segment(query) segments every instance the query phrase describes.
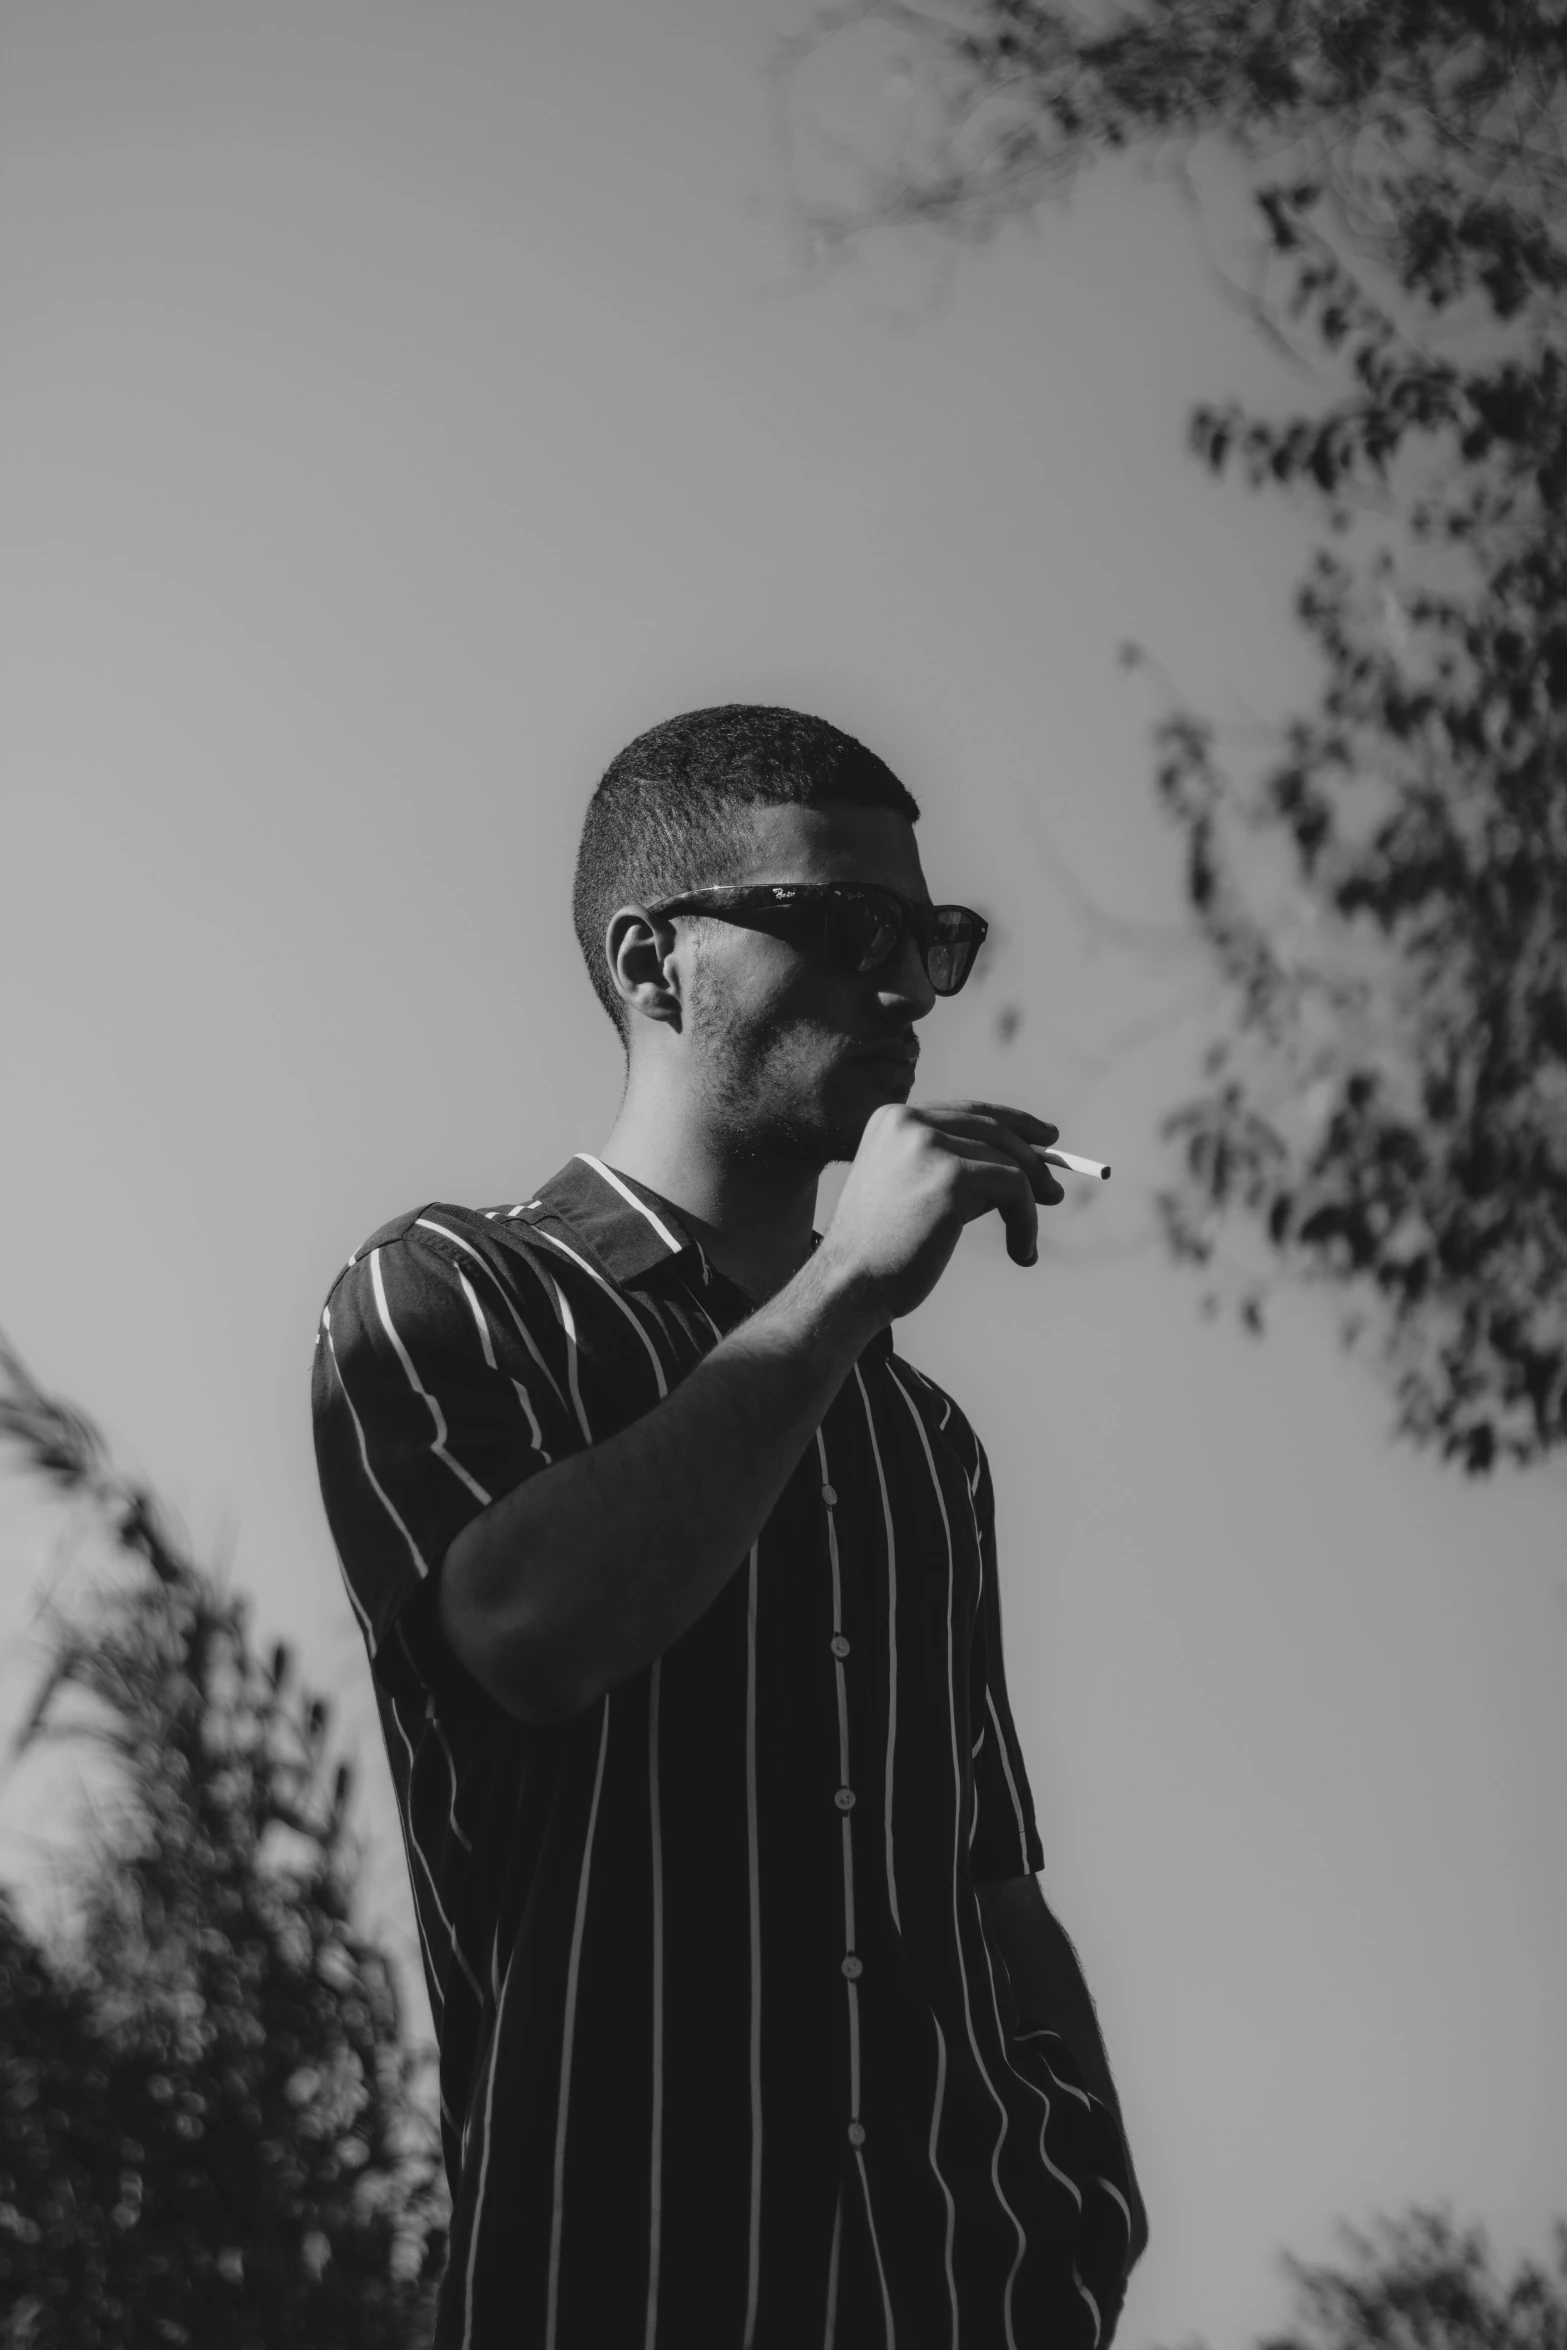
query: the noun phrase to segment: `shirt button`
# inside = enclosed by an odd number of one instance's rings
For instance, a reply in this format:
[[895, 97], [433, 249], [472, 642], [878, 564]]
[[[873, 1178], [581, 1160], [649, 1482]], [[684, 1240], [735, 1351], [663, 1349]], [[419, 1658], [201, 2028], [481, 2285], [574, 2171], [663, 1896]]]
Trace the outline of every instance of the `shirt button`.
[[837, 1658], [842, 1658], [850, 1654], [850, 1643], [847, 1638], [841, 1635], [833, 1636], [830, 1644], [832, 1652]]
[[854, 1792], [849, 1787], [841, 1787], [836, 1792], [834, 1798], [835, 1804], [840, 1811], [845, 1813], [852, 1809], [856, 1800]]
[[862, 2124], [857, 2121], [848, 2124], [847, 2134], [850, 2143], [857, 2147], [862, 2146], [866, 2138], [866, 2133]]
[[822, 1498], [830, 1506], [836, 1505], [837, 1497], [835, 1488], [828, 1482], [821, 1489]]
[[860, 1976], [863, 1970], [862, 1962], [857, 1956], [850, 1954], [844, 1958], [841, 1964], [841, 1970], [846, 1979], [855, 1980]]

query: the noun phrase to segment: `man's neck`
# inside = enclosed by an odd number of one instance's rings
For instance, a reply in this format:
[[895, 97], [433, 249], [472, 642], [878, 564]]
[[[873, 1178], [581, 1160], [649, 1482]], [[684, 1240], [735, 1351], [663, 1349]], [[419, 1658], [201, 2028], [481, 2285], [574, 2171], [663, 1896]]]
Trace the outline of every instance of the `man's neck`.
[[787, 1170], [788, 1181], [751, 1163], [715, 1163], [711, 1155], [673, 1138], [628, 1128], [622, 1118], [596, 1154], [610, 1166], [668, 1200], [715, 1267], [760, 1303], [786, 1284], [811, 1256], [818, 1177]]

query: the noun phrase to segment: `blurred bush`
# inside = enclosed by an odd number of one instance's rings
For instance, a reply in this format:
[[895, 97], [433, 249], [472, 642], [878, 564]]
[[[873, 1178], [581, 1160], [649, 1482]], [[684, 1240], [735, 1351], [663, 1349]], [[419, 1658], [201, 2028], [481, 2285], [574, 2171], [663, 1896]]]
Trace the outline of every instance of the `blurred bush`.
[[[408, 2048], [387, 1955], [350, 1924], [360, 1853], [344, 1830], [352, 1768], [327, 1752], [328, 1703], [296, 1685], [286, 1645], [259, 1659], [246, 1636], [246, 1601], [228, 1598], [172, 1537], [153, 1498], [116, 1474], [91, 1423], [39, 1388], [0, 1338], [0, 1442], [96, 1520], [120, 1582], [100, 1582], [80, 1622], [53, 1617], [46, 1668], [10, 1760], [46, 1738], [93, 1738], [111, 1751], [124, 1801], [110, 1825], [83, 1826], [75, 1922], [58, 1947], [39, 1947], [0, 1887], [0, 2327], [2, 2350], [117, 2350], [164, 2344], [247, 2350], [423, 2350], [431, 2339], [449, 2207], [436, 2125], [414, 2092], [434, 2047]], [[88, 1700], [88, 1718], [59, 1719], [68, 1690]]]

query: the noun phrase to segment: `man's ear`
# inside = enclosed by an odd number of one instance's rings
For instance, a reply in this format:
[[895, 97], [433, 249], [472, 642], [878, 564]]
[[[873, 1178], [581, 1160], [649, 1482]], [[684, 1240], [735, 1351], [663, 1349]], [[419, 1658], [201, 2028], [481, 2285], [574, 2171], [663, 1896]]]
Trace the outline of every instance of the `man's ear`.
[[649, 1020], [672, 1020], [679, 1028], [679, 989], [671, 986], [667, 966], [674, 951], [674, 924], [662, 914], [649, 914], [646, 908], [629, 901], [610, 915], [604, 936], [604, 954], [612, 981], [629, 1007]]

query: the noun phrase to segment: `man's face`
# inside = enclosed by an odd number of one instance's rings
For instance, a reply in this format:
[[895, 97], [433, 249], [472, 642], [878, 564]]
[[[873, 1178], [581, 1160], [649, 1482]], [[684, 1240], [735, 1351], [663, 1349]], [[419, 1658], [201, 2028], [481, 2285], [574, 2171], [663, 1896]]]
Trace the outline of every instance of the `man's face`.
[[[909, 1043], [936, 1000], [913, 938], [906, 932], [886, 964], [863, 974], [843, 966], [822, 941], [715, 921], [685, 957], [690, 974], [678, 1030], [633, 1017], [633, 1049], [655, 1040], [638, 1033], [657, 1026], [663, 1054], [658, 1079], [679, 1088], [685, 1110], [734, 1157], [780, 1160], [817, 1167], [854, 1158], [866, 1120], [880, 1103], [907, 1100], [913, 1084], [913, 1066], [869, 1058], [868, 1045]], [[876, 882], [921, 905], [931, 903], [910, 822], [890, 810], [834, 807], [766, 809], [756, 818], [753, 859], [740, 881]]]

